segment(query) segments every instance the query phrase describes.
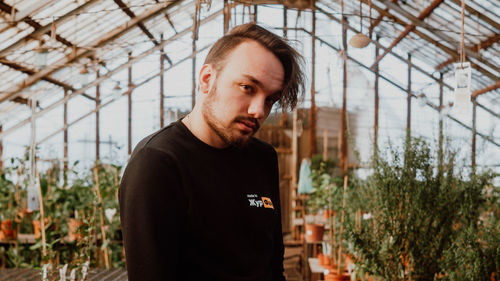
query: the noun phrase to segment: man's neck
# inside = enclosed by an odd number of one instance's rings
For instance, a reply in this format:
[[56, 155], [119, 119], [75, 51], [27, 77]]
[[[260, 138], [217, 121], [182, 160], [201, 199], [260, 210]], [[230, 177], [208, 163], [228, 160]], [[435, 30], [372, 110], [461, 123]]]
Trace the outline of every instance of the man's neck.
[[196, 108], [180, 121], [191, 131], [194, 136], [203, 142], [210, 146], [217, 148], [224, 148], [229, 145], [221, 139], [213, 130], [208, 124], [205, 120], [202, 114]]

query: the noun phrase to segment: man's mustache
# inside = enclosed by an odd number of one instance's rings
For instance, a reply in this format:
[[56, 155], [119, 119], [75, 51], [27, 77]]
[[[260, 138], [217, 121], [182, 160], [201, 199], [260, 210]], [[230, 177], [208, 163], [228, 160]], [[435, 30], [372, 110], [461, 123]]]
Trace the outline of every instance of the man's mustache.
[[239, 116], [235, 118], [235, 122], [250, 123], [254, 129], [254, 132], [258, 131], [260, 127], [260, 125], [259, 121], [255, 118], [249, 117]]

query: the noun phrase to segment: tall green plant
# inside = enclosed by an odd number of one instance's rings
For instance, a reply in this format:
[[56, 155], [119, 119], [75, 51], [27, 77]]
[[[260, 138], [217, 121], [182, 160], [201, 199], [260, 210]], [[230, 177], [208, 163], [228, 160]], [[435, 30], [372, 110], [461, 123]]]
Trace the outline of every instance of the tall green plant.
[[391, 149], [387, 155], [375, 154], [372, 163], [373, 174], [363, 181], [357, 181], [358, 188], [367, 196], [363, 198], [373, 218], [361, 224], [361, 228], [349, 225], [349, 239], [352, 246], [351, 250], [364, 272], [390, 280], [433, 280], [439, 273], [443, 273], [442, 261], [445, 257], [445, 250], [449, 248], [456, 235], [454, 228], [464, 217], [476, 216], [471, 208], [463, 209], [464, 204], [475, 205], [480, 204], [480, 196], [470, 197], [469, 193], [480, 193], [491, 176], [478, 177], [474, 175], [466, 176], [456, 167], [454, 156], [450, 153], [442, 169], [438, 169], [429, 144], [419, 138], [407, 139], [404, 149]]

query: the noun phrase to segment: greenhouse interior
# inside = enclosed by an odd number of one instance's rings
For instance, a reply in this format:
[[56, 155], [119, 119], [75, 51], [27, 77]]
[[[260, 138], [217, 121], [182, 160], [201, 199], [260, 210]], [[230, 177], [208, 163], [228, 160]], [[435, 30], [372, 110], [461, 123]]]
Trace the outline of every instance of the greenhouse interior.
[[[290, 280], [500, 280], [500, 2], [493, 0], [23, 0], [0, 0], [0, 103], [0, 280]], [[246, 145], [240, 147], [224, 141], [230, 149], [219, 149], [194, 133], [190, 116], [221, 116], [236, 106], [219, 98], [206, 99], [203, 92], [210, 69], [222, 77], [229, 74], [204, 61], [215, 42], [236, 27], [253, 23], [295, 50], [303, 76], [298, 89], [296, 106], [270, 105], [263, 123], [240, 123], [242, 130], [253, 130]], [[224, 66], [251, 56], [263, 76], [250, 100], [259, 98], [273, 73], [272, 62], [281, 62], [279, 79], [289, 79], [289, 68], [275, 52], [255, 39], [247, 39], [229, 51]], [[154, 147], [162, 136], [182, 129], [187, 139], [164, 143], [165, 152]], [[272, 159], [268, 153], [248, 153], [227, 165], [237, 152], [272, 147]], [[250, 42], [257, 44], [241, 58], [234, 55]], [[273, 57], [262, 65], [258, 52]], [[206, 197], [204, 213], [195, 203]], [[169, 180], [156, 188], [153, 177], [161, 181], [168, 176]], [[194, 163], [184, 171], [176, 170], [184, 163]], [[202, 147], [206, 150], [185, 152], [190, 147]], [[230, 104], [226, 109], [208, 103]], [[205, 195], [206, 188], [219, 195]], [[218, 139], [226, 140], [213, 129]]]

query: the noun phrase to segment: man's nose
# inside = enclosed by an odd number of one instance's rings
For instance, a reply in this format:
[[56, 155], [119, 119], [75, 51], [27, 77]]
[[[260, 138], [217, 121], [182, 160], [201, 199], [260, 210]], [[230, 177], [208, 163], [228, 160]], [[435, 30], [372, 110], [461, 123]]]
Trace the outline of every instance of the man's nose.
[[248, 110], [248, 114], [252, 117], [256, 119], [260, 119], [264, 117], [265, 115], [265, 98], [261, 97], [254, 97], [251, 101]]

